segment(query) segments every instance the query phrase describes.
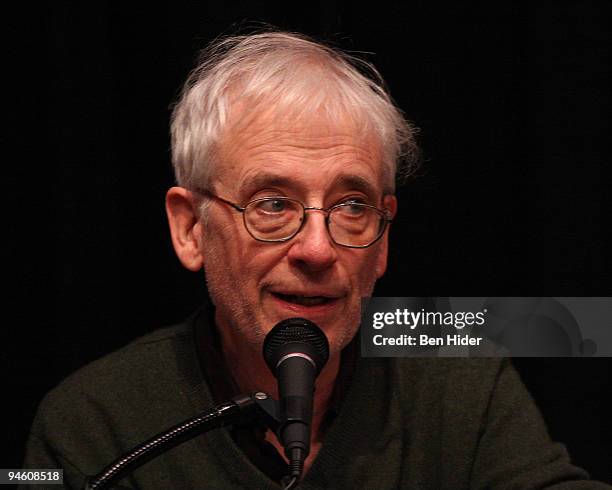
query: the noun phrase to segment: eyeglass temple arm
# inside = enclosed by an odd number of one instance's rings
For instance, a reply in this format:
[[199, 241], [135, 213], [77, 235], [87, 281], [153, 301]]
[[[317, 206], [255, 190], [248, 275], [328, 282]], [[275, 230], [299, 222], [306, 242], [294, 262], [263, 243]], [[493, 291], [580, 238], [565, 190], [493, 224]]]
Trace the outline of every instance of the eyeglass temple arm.
[[246, 208], [220, 197], [205, 189], [204, 189], [197, 187], [193, 190], [201, 195], [217, 199], [229, 205], [235, 209], [240, 212], [244, 212]]
[[229, 201], [221, 197], [210, 194], [213, 197], [229, 205], [235, 209], [240, 212], [244, 212], [246, 208], [244, 207], [239, 206], [239, 205]]

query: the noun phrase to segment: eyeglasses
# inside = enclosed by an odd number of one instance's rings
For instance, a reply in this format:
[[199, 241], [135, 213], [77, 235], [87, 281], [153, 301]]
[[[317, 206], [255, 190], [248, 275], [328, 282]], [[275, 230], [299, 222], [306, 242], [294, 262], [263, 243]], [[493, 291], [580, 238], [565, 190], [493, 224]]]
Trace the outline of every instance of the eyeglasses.
[[198, 193], [214, 198], [230, 206], [243, 214], [243, 223], [249, 234], [256, 240], [264, 242], [285, 242], [296, 236], [303, 227], [306, 221], [306, 211], [319, 211], [326, 214], [325, 222], [329, 234], [333, 242], [339, 245], [352, 248], [365, 248], [370, 246], [381, 238], [391, 220], [388, 210], [382, 210], [370, 205], [350, 200], [338, 204], [326, 209], [318, 207], [306, 206], [300, 201], [285, 197], [266, 197], [253, 200], [247, 203], [244, 207], [215, 195], [207, 191], [197, 190]]

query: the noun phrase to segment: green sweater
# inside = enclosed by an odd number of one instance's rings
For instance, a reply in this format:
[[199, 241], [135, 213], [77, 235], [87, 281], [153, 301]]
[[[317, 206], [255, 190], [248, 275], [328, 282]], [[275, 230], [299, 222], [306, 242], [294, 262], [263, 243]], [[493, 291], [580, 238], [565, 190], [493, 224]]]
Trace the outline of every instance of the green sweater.
[[[552, 443], [539, 413], [509, 361], [497, 359], [360, 359], [337, 418], [327, 430], [320, 453], [298, 488], [443, 489], [610, 488], [603, 484], [586, 481], [586, 472], [571, 465], [563, 445]], [[64, 468], [65, 488], [80, 488], [86, 475], [92, 475], [129, 449], [175, 424], [203, 412], [215, 405], [199, 365], [193, 337], [194, 319], [180, 325], [156, 331], [91, 364], [66, 379], [43, 399], [32, 428], [25, 463], [26, 468]], [[225, 429], [217, 429], [183, 444], [144, 465], [118, 484], [127, 487], [150, 489], [276, 489], [281, 488], [249, 461]]]

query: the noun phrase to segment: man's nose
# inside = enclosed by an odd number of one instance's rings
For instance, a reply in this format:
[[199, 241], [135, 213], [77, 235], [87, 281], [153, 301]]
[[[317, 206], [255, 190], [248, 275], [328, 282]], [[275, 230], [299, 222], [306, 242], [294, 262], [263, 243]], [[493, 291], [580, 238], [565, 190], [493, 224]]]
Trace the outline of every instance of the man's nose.
[[337, 249], [328, 232], [326, 222], [326, 213], [315, 209], [315, 211], [307, 211], [304, 218], [306, 221], [300, 231], [291, 241], [291, 246], [288, 253], [289, 260], [299, 265], [312, 271], [322, 271], [332, 266], [337, 259]]

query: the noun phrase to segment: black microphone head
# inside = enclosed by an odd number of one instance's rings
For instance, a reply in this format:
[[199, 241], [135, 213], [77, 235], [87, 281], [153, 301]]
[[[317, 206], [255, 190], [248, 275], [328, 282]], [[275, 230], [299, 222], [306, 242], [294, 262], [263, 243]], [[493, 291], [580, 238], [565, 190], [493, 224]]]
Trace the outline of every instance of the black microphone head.
[[276, 376], [276, 368], [282, 358], [288, 354], [299, 352], [305, 354], [314, 361], [317, 376], [328, 360], [329, 356], [329, 343], [323, 331], [311, 321], [303, 318], [290, 318], [281, 321], [267, 334], [263, 346], [263, 356], [272, 373]]

